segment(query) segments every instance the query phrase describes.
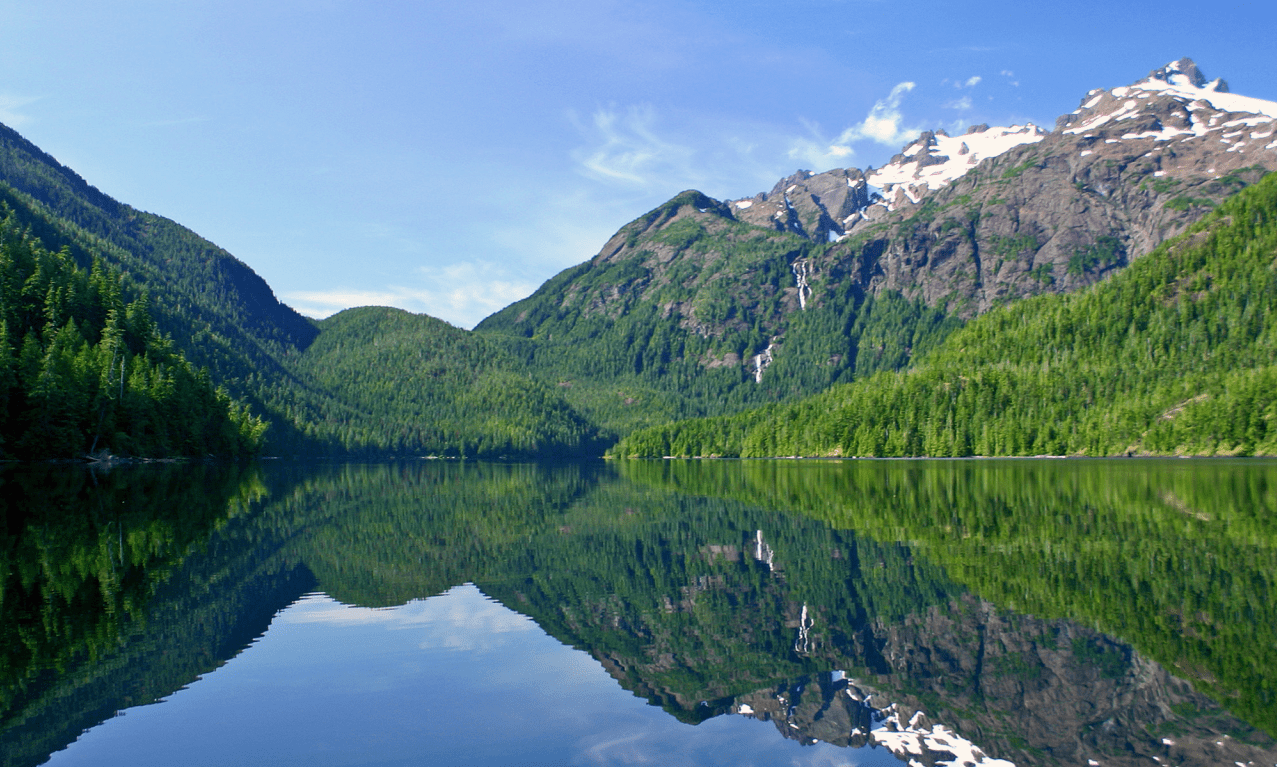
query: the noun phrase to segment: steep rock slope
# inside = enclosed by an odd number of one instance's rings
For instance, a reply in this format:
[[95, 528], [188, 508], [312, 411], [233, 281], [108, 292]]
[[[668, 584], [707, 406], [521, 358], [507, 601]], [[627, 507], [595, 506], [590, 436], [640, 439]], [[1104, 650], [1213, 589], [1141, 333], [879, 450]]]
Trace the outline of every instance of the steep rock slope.
[[[1221, 200], [1277, 166], [1277, 104], [1230, 94], [1223, 80], [1207, 82], [1192, 60], [1184, 59], [1157, 70], [1132, 86], [1090, 91], [1077, 110], [1059, 118], [1055, 131], [1010, 134], [1024, 143], [992, 145], [1007, 148], [971, 168], [942, 136], [925, 134], [881, 170], [869, 174], [868, 183], [882, 185], [883, 197], [844, 221], [839, 243], [809, 269], [814, 284], [860, 269], [858, 276], [874, 292], [894, 289], [970, 318], [1000, 303], [1043, 292], [1065, 292], [1095, 282], [1178, 233]], [[998, 128], [968, 133], [982, 140]]]
[[794, 403], [636, 432], [617, 445], [616, 455], [751, 456], [895, 456], [1188, 454], [1277, 455], [1277, 339], [1272, 318], [1277, 314], [1277, 174], [1227, 200], [1206, 218], [1107, 281], [1075, 294], [1039, 296], [991, 311], [969, 323], [911, 369], [837, 387]]

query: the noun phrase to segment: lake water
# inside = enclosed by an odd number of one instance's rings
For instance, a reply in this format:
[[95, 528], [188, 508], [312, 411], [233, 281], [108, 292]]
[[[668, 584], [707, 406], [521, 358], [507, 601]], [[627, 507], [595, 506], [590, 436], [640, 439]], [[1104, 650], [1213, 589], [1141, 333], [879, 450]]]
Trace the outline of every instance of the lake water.
[[5, 578], [0, 596], [0, 767], [23, 765], [1034, 765], [1277, 764], [1277, 461], [1129, 460], [639, 462], [549, 466], [430, 462], [379, 465], [137, 466], [96, 473], [80, 467], [10, 467], [0, 472]]

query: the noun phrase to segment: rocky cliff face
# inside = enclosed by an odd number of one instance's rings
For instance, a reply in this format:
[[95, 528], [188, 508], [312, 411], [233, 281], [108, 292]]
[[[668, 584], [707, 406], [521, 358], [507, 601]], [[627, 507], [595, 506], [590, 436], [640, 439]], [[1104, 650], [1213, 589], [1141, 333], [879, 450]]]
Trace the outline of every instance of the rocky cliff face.
[[883, 193], [841, 221], [836, 244], [811, 265], [812, 281], [833, 284], [852, 278], [874, 293], [892, 289], [969, 317], [1003, 302], [1042, 292], [1070, 291], [1094, 282], [1183, 230], [1223, 198], [1277, 167], [1277, 104], [1230, 94], [1222, 79], [1207, 83], [1192, 60], [1184, 59], [1157, 70], [1134, 85], [1089, 92], [1077, 110], [1061, 117], [1051, 134], [1032, 126], [993, 129], [980, 126], [959, 139], [926, 133], [889, 164], [865, 177]]
[[[1277, 104], [1231, 94], [1222, 80], [1207, 82], [1192, 60], [1182, 58], [1132, 85], [1091, 92], [1049, 132], [1032, 125], [997, 128], [974, 126], [961, 136], [926, 131], [881, 169], [838, 169], [820, 173], [801, 171], [779, 181], [771, 191], [723, 203], [689, 191], [621, 230], [589, 265], [633, 262], [636, 278], [626, 284], [582, 290], [579, 280], [564, 286], [556, 301], [566, 306], [584, 300], [603, 314], [620, 299], [653, 295], [674, 264], [689, 259], [701, 261], [680, 284], [695, 290], [715, 282], [743, 296], [766, 290], [756, 274], [704, 272], [703, 262], [738, 249], [741, 241], [762, 238], [730, 227], [739, 222], [826, 246], [817, 250], [792, 247], [790, 272], [776, 289], [784, 294], [783, 314], [844, 299], [850, 285], [875, 294], [892, 289], [968, 318], [1006, 301], [1043, 292], [1069, 291], [1093, 283], [1181, 231], [1222, 199], [1277, 167]], [[715, 323], [701, 318], [689, 301], [667, 309], [703, 335], [716, 333]], [[787, 324], [783, 317], [742, 317], [742, 323], [759, 319], [779, 335]], [[669, 233], [697, 230], [696, 243]]]

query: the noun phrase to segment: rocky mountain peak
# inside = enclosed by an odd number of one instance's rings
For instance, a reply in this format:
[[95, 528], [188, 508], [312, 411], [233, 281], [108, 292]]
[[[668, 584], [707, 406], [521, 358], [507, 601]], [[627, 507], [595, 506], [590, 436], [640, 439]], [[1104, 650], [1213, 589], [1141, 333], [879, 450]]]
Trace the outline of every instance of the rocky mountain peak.
[[954, 181], [985, 159], [997, 156], [1021, 145], [1041, 141], [1048, 133], [1035, 125], [1028, 124], [1023, 126], [997, 127], [991, 128], [987, 125], [973, 126], [960, 136], [950, 136], [943, 130], [925, 132], [880, 169], [867, 174], [868, 183], [882, 190], [883, 204], [890, 210], [902, 205], [916, 203], [925, 195]]
[[1223, 79], [1217, 79], [1209, 82], [1194, 61], [1190, 58], [1185, 57], [1175, 61], [1171, 62], [1163, 67], [1151, 71], [1145, 81], [1157, 80], [1175, 86], [1200, 88], [1213, 91], [1225, 93], [1229, 92], [1227, 84]]

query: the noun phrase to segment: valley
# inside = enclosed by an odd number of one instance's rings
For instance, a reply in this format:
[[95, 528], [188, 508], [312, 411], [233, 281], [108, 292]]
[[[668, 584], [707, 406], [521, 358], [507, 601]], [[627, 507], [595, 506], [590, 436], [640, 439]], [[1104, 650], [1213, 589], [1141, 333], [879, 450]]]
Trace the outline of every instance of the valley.
[[[270, 287], [237, 258], [171, 220], [116, 202], [7, 127], [0, 130], [0, 197], [14, 225], [87, 269], [95, 258], [118, 273], [129, 301], [146, 294], [156, 326], [190, 362], [267, 426], [261, 452], [277, 456], [559, 458], [613, 455], [881, 455], [1223, 453], [1271, 451], [1267, 318], [1274, 302], [1261, 243], [1251, 247], [1249, 267], [1237, 261], [1252, 237], [1263, 243], [1268, 230], [1235, 221], [1239, 210], [1266, 220], [1271, 202], [1261, 191], [1228, 210], [1225, 200], [1254, 186], [1277, 165], [1277, 104], [1237, 95], [1183, 58], [1128, 86], [1093, 90], [1050, 131], [1031, 125], [923, 132], [882, 168], [800, 171], [755, 196], [721, 201], [689, 189], [620, 229], [591, 260], [552, 277], [535, 292], [465, 331], [430, 317], [382, 307], [353, 308], [321, 321], [307, 319], [276, 299]], [[1071, 333], [1106, 337], [1105, 343], [1072, 349], [1106, 361], [1075, 378], [1055, 378], [1040, 358], [995, 345], [970, 352], [971, 339], [1010, 332], [1030, 314], [1059, 313]], [[1096, 318], [1105, 285], [1184, 232], [1193, 263], [1127, 280], [1160, 319]], [[934, 400], [960, 382], [1002, 365], [1042, 367], [1041, 376], [990, 388], [982, 409], [908, 410], [851, 392], [906, 391], [884, 396]], [[1176, 387], [1145, 380], [1134, 388], [1120, 382], [1131, 350], [1142, 345], [1158, 371], [1201, 357], [1201, 376]], [[863, 427], [839, 420], [843, 435], [792, 441], [771, 418], [829, 420], [840, 407], [877, 415]], [[1078, 371], [1057, 338], [1061, 326], [1045, 325], [1016, 342], [1056, 348], [1055, 371]], [[686, 438], [702, 426], [666, 426], [707, 417], [749, 437]], [[1204, 435], [1194, 426], [1240, 409], [1255, 423]], [[1076, 407], [1042, 392], [1052, 388], [1088, 392]], [[1171, 313], [1198, 318], [1167, 325]], [[1236, 281], [1215, 294], [1227, 271]]]

